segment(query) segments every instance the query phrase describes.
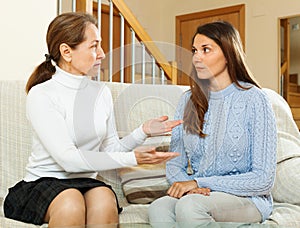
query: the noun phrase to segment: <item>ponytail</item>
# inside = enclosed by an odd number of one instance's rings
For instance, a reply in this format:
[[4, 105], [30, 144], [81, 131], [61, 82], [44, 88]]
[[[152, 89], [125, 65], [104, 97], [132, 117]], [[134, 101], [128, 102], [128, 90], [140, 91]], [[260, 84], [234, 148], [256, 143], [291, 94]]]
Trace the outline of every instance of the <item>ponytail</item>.
[[85, 36], [86, 26], [91, 23], [92, 24], [97, 25], [97, 20], [91, 15], [87, 13], [80, 13], [70, 12], [68, 13], [64, 13], [59, 15], [52, 21], [48, 27], [46, 38], [47, 44], [48, 54], [45, 54], [46, 60], [37, 67], [31, 75], [26, 85], [26, 93], [28, 93], [32, 87], [36, 85], [44, 82], [51, 79], [56, 70], [55, 66], [51, 63], [53, 62], [57, 65], [61, 58], [60, 48], [60, 44], [65, 43], [73, 49], [74, 48], [85, 40]]
[[26, 87], [26, 93], [28, 93], [32, 87], [36, 85], [44, 82], [52, 78], [52, 76], [55, 72], [56, 71], [55, 66], [52, 65], [51, 59], [52, 59], [50, 55], [46, 54], [46, 56], [45, 54], [46, 60], [38, 66], [36, 68], [32, 74], [27, 82]]

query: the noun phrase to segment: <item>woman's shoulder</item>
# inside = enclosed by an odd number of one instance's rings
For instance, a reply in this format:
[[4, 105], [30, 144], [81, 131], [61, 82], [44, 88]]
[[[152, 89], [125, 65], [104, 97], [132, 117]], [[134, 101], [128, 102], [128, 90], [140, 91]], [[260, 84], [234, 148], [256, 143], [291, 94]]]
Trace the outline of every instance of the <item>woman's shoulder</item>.
[[263, 89], [256, 86], [250, 83], [247, 83], [243, 82], [239, 84], [245, 89], [239, 88], [240, 93], [236, 95], [241, 98], [243, 97], [245, 101], [248, 105], [258, 106], [262, 105], [264, 106], [267, 104], [271, 104], [271, 102], [268, 95], [267, 94]]
[[192, 93], [190, 89], [188, 90], [183, 92], [182, 97], [181, 95], [181, 100], [186, 100], [190, 99]]
[[49, 93], [51, 93], [53, 85], [52, 79], [46, 81], [36, 85], [32, 87], [28, 93], [28, 96], [40, 96], [47, 95], [47, 93], [49, 97]]
[[255, 97], [260, 98], [267, 97], [266, 93], [262, 90], [262, 88], [256, 86], [250, 83], [244, 82], [239, 82], [239, 84], [244, 88], [239, 88], [239, 92], [240, 90], [242, 94], [243, 93], [253, 97], [254, 99]]

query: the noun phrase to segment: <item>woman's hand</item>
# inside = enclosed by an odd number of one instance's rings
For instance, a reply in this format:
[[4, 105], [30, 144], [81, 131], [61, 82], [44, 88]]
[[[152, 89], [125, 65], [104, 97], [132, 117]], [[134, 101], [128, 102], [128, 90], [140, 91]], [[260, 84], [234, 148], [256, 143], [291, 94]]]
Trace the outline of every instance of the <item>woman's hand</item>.
[[185, 194], [194, 189], [198, 188], [197, 182], [194, 180], [190, 180], [192, 181], [175, 182], [174, 182], [168, 190], [167, 193], [169, 196], [177, 198], [180, 198]]
[[173, 152], [157, 152], [154, 147], [144, 146], [140, 146], [142, 147], [137, 147], [134, 151], [136, 159], [138, 164], [157, 164], [168, 161], [169, 160], [175, 157], [179, 156], [179, 153]]
[[189, 194], [201, 194], [207, 196], [211, 195], [210, 194], [210, 189], [208, 188], [204, 188], [196, 187], [198, 188], [193, 189], [186, 193]]
[[143, 124], [143, 131], [149, 136], [156, 136], [164, 134], [164, 133], [172, 131], [173, 128], [179, 125], [183, 122], [182, 120], [178, 120], [166, 121], [168, 120], [168, 116], [162, 116], [156, 119], [152, 119], [147, 121]]

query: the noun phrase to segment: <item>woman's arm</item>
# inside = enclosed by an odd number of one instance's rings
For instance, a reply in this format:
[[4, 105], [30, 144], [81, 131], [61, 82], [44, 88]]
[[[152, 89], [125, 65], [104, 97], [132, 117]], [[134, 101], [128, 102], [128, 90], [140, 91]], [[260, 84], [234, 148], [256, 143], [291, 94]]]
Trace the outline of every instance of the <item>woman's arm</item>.
[[[32, 126], [37, 137], [42, 146], [39, 150], [45, 151], [47, 153], [67, 172], [84, 172], [105, 170], [118, 168], [126, 166], [132, 166], [137, 164], [134, 152], [126, 153], [118, 152], [111, 157], [110, 153], [87, 150], [80, 150], [73, 140], [70, 134], [71, 134], [72, 130], [68, 129], [66, 121], [66, 112], [60, 103], [43, 90], [46, 88], [33, 87], [27, 97], [27, 116], [32, 125]], [[98, 141], [98, 145], [100, 139], [94, 139]], [[95, 129], [91, 129], [92, 132]]]
[[[166, 177], [170, 184], [172, 184], [175, 182], [193, 180], [193, 176], [187, 174], [188, 164], [188, 158], [185, 151], [183, 139], [183, 125], [180, 125], [172, 130], [172, 135], [171, 139], [170, 150], [174, 152], [177, 152], [181, 155], [167, 162], [166, 169]], [[182, 95], [176, 109], [174, 119], [183, 119], [184, 108], [185, 108], [187, 100], [188, 100], [190, 96], [190, 92], [187, 92]]]
[[232, 175], [204, 177], [195, 178], [199, 187], [205, 187], [209, 188], [213, 191], [221, 191], [241, 196], [252, 196], [269, 194], [275, 178], [276, 164], [276, 154], [277, 138], [275, 118], [271, 105], [266, 95], [260, 90], [256, 89], [256, 90], [249, 92], [249, 97], [247, 105], [248, 109], [246, 110], [248, 113], [246, 118], [249, 118], [249, 128], [248, 130], [250, 143], [248, 144], [250, 152], [251, 166], [249, 171], [245, 173]]

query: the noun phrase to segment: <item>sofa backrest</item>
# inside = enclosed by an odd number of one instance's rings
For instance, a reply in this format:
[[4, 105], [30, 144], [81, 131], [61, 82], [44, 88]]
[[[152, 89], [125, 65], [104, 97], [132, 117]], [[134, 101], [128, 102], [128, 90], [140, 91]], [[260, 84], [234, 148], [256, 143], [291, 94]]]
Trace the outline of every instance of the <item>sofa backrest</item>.
[[[25, 103], [26, 105], [25, 81], [0, 81], [0, 181], [1, 185], [0, 194], [0, 198], [3, 198], [7, 193], [8, 188], [12, 186], [24, 177], [25, 173], [25, 168], [31, 151], [32, 139], [32, 129], [26, 117]], [[116, 125], [118, 132], [121, 137], [130, 132], [148, 119], [158, 117], [162, 115], [168, 115], [172, 120], [178, 99], [184, 90], [188, 89], [188, 87], [182, 86], [160, 85], [155, 86], [151, 85], [112, 83], [105, 83], [111, 90], [114, 103], [115, 116], [116, 120]], [[117, 175], [113, 172], [102, 172], [103, 176], [109, 176], [108, 181], [113, 182], [112, 185], [118, 188], [116, 191], [122, 194], [121, 189]]]
[[26, 97], [25, 88], [25, 81], [0, 81], [0, 181], [1, 185], [0, 194], [1, 198], [6, 195], [8, 187], [13, 186], [15, 183], [23, 178], [25, 169], [31, 149], [32, 131], [25, 114], [25, 101]]
[[114, 110], [117, 128], [119, 136], [122, 137], [126, 135], [136, 128], [146, 120], [159, 117], [163, 115], [168, 115], [169, 119], [173, 119], [174, 113], [179, 99], [183, 92], [190, 88], [187, 86], [163, 85], [138, 84], [110, 83], [106, 83], [111, 90], [114, 103]]
[[[0, 181], [1, 185], [0, 192], [0, 201], [7, 193], [8, 188], [12, 186], [24, 177], [25, 173], [25, 168], [31, 151], [32, 137], [32, 130], [26, 117], [25, 110], [26, 97], [25, 90], [26, 81], [0, 81]], [[186, 86], [154, 85], [128, 84], [115, 83], [106, 83], [112, 92], [114, 104], [116, 123], [118, 132], [121, 137], [128, 133], [148, 119], [158, 117], [162, 115], [168, 115], [172, 120], [178, 99], [182, 93], [189, 88]], [[274, 199], [284, 202], [295, 202], [300, 203], [300, 199], [293, 195], [289, 199], [283, 198], [282, 188], [289, 183], [294, 183], [290, 189], [294, 190], [300, 186], [299, 170], [300, 164], [296, 166], [292, 169], [284, 165], [287, 161], [295, 161], [300, 162], [300, 134], [294, 121], [289, 107], [285, 100], [277, 93], [268, 89], [264, 89], [271, 101], [276, 118], [278, 135], [277, 162], [285, 168], [277, 171], [277, 177], [285, 177], [283, 182], [276, 178], [275, 185], [273, 191]], [[110, 181], [119, 196], [123, 194], [119, 178], [116, 171], [100, 173], [106, 181]], [[292, 176], [287, 179], [287, 175]]]

